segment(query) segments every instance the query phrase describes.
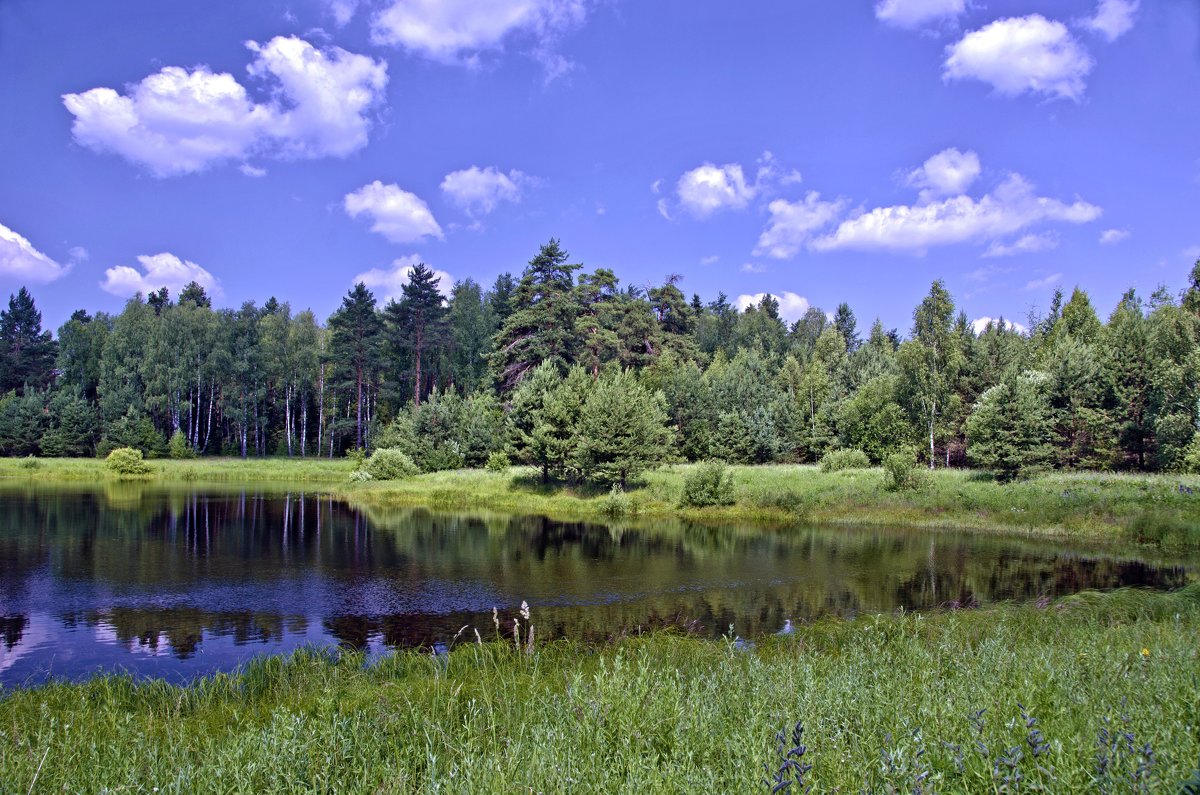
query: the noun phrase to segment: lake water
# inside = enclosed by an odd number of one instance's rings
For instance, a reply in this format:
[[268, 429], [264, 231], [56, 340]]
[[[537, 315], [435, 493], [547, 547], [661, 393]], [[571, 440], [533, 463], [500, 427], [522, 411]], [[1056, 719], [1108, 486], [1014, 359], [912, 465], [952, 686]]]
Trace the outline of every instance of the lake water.
[[110, 483], [93, 489], [0, 485], [0, 685], [38, 684], [53, 676], [77, 679], [104, 669], [180, 680], [236, 666], [259, 653], [283, 653], [307, 644], [344, 644], [374, 653], [450, 640], [465, 626], [458, 642], [494, 637], [493, 606], [508, 631], [523, 599], [530, 604], [538, 636], [601, 639], [644, 628], [675, 624], [714, 638], [732, 631], [747, 638], [775, 631], [785, 620], [1051, 597], [1084, 589], [1138, 586], [1165, 589], [1185, 585], [1198, 563], [1142, 559], [1070, 545], [950, 533], [800, 527], [781, 531], [699, 527], [671, 522], [619, 525], [564, 523], [536, 517], [441, 513], [422, 510], [359, 511], [317, 493], [269, 489], [171, 489], [140, 484]]

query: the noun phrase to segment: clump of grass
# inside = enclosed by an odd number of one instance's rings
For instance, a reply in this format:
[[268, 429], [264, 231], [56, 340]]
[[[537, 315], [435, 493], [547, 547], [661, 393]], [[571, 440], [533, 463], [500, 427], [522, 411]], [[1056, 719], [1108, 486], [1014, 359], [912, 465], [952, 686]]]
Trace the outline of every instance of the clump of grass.
[[608, 495], [603, 499], [600, 509], [605, 516], [617, 518], [627, 516], [634, 512], [634, 505], [629, 495], [619, 485], [614, 483]]
[[1177, 515], [1158, 512], [1146, 512], [1136, 517], [1128, 527], [1127, 536], [1137, 543], [1153, 545], [1169, 552], [1181, 552], [1200, 548], [1200, 523], [1185, 520]]

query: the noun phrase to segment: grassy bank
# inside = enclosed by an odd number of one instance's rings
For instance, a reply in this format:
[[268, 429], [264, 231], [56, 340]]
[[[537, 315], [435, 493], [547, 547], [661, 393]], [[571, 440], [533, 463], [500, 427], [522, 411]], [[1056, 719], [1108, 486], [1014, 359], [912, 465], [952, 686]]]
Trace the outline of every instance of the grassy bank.
[[510, 642], [458, 644], [444, 664], [419, 651], [402, 653], [367, 666], [360, 657], [304, 653], [288, 659], [261, 659], [239, 674], [203, 680], [188, 689], [118, 677], [6, 693], [0, 700], [0, 791], [225, 792], [742, 792], [767, 791], [762, 779], [781, 768], [775, 735], [783, 729], [785, 754], [796, 722], [803, 723], [805, 778], [819, 792], [1177, 791], [1200, 757], [1200, 654], [1200, 585], [1170, 595], [1128, 591], [1070, 597], [1048, 608], [1004, 606], [983, 610], [822, 622], [750, 649], [667, 634], [620, 640], [594, 648], [559, 642], [516, 652]]
[[[152, 460], [149, 483], [305, 484], [334, 493], [364, 507], [382, 508], [423, 506], [448, 510], [469, 510], [542, 515], [565, 520], [598, 520], [674, 517], [697, 523], [784, 526], [800, 523], [878, 525], [960, 529], [1101, 542], [1141, 541], [1173, 553], [1200, 549], [1200, 477], [1192, 475], [1146, 475], [1083, 473], [1051, 474], [1012, 484], [999, 484], [985, 474], [960, 470], [939, 470], [927, 474], [921, 489], [897, 492], [886, 490], [884, 473], [878, 469], [823, 472], [812, 466], [732, 467], [736, 504], [702, 509], [680, 508], [679, 499], [690, 465], [670, 466], [648, 473], [615, 505], [605, 489], [557, 484], [541, 485], [533, 469], [514, 468], [505, 474], [473, 469], [434, 473], [402, 481], [350, 484], [347, 479], [354, 465], [345, 460], [233, 459], [201, 459], [188, 461]], [[15, 483], [100, 482], [113, 479], [100, 460], [4, 459], [0, 461], [0, 479]]]

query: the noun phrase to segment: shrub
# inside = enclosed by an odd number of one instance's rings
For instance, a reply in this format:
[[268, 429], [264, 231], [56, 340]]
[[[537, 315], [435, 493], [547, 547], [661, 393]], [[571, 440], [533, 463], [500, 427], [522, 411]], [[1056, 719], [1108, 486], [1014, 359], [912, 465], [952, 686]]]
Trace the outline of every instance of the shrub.
[[190, 445], [187, 439], [181, 430], [176, 430], [172, 435], [168, 443], [168, 451], [170, 458], [178, 460], [194, 458], [197, 455]]
[[115, 474], [126, 476], [145, 475], [151, 472], [149, 465], [144, 461], [142, 450], [126, 447], [113, 450], [106, 458], [106, 467]]
[[602, 513], [608, 516], [615, 517], [625, 516], [633, 512], [633, 507], [629, 496], [618, 484], [614, 483], [610, 491], [601, 504], [600, 509]]
[[723, 462], [713, 461], [700, 464], [685, 476], [680, 505], [684, 507], [703, 507], [715, 505], [732, 505], [735, 501], [732, 474]]
[[370, 473], [362, 469], [354, 469], [349, 476], [349, 482], [355, 483], [368, 482], [374, 480]]
[[490, 454], [487, 459], [486, 466], [488, 471], [504, 473], [511, 467], [511, 461], [509, 457], [505, 452], [497, 451]]
[[401, 480], [414, 476], [419, 473], [419, 469], [408, 455], [401, 451], [393, 448], [382, 448], [374, 451], [366, 461], [364, 469], [374, 480]]
[[920, 489], [924, 484], [924, 473], [918, 469], [914, 450], [906, 449], [889, 455], [884, 459], [885, 479], [885, 488], [891, 491], [914, 490]]
[[833, 472], [854, 469], [870, 468], [870, 461], [865, 452], [857, 449], [831, 450], [820, 460], [820, 468], [822, 472]]

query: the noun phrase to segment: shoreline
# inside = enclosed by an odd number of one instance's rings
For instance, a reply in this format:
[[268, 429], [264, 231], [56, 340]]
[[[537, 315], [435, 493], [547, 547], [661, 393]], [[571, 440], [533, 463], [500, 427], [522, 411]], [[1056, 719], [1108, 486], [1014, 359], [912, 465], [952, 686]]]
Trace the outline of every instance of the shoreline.
[[892, 493], [883, 488], [884, 473], [878, 468], [826, 473], [811, 465], [733, 466], [735, 505], [685, 509], [677, 503], [685, 475], [695, 465], [672, 465], [649, 472], [615, 506], [605, 490], [561, 484], [540, 485], [532, 468], [514, 467], [504, 474], [482, 470], [455, 470], [425, 474], [404, 480], [349, 483], [354, 464], [347, 460], [239, 459], [151, 460], [152, 474], [132, 479], [113, 476], [98, 459], [0, 459], [0, 482], [47, 484], [261, 485], [308, 486], [364, 509], [428, 507], [432, 510], [479, 510], [539, 516], [565, 521], [593, 521], [606, 524], [671, 519], [699, 525], [745, 524], [769, 530], [804, 525], [908, 528], [1153, 547], [1168, 553], [1188, 553], [1200, 548], [1200, 495], [1200, 475], [1057, 473], [1011, 484], [1000, 484], [979, 473], [960, 469], [928, 472], [924, 489]]

